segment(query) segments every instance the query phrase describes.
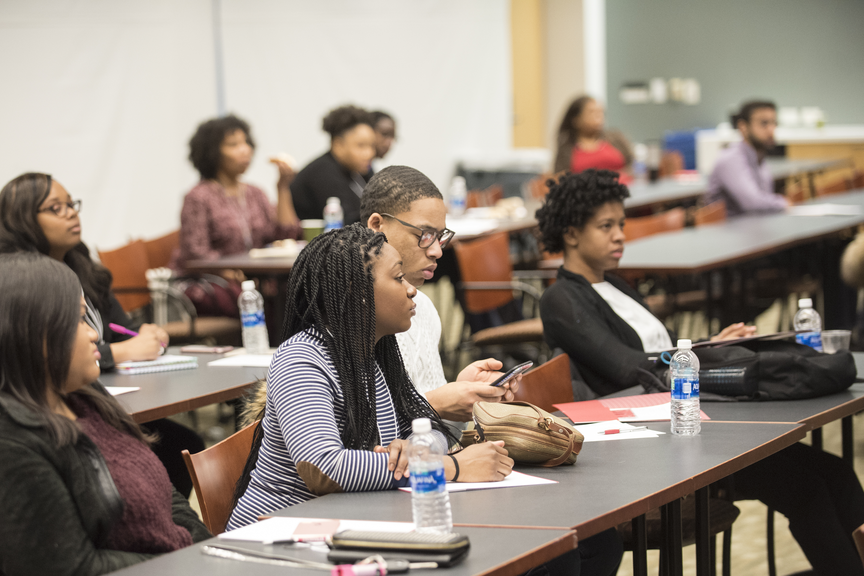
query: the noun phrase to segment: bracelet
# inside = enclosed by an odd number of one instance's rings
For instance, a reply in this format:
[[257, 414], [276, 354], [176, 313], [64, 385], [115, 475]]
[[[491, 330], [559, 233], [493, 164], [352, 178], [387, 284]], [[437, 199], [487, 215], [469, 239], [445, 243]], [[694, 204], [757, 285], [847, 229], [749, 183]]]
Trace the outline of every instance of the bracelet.
[[448, 455], [451, 459], [454, 465], [455, 469], [455, 473], [453, 479], [450, 481], [454, 482], [457, 481], [457, 480], [459, 476], [460, 470], [458, 462], [455, 458], [454, 456]]

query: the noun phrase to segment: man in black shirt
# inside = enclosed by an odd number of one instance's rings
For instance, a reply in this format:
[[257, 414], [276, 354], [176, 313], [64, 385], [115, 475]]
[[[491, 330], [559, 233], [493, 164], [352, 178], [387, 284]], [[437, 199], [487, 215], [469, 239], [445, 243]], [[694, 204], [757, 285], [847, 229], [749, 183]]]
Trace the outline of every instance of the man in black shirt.
[[359, 221], [360, 200], [366, 183], [371, 176], [370, 165], [376, 153], [376, 137], [371, 116], [366, 110], [350, 105], [333, 109], [323, 120], [323, 129], [331, 135], [331, 149], [310, 163], [297, 174], [291, 186], [295, 210], [299, 219], [321, 219], [328, 197], [336, 197], [340, 199], [344, 215], [344, 225], [348, 225]]

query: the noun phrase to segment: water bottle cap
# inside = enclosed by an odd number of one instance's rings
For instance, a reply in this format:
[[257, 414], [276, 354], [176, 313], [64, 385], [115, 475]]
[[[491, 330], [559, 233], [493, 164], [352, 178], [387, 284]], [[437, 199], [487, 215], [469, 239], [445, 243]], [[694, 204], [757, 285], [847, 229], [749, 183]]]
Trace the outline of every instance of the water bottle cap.
[[419, 418], [412, 421], [412, 430], [414, 434], [422, 434], [431, 432], [431, 422], [429, 418]]
[[241, 289], [244, 291], [252, 291], [256, 289], [254, 280], [246, 280], [241, 283]]
[[677, 342], [677, 348], [680, 350], [688, 350], [692, 349], [692, 341], [689, 339], [679, 339]]
[[812, 300], [811, 298], [803, 298], [798, 301], [799, 308], [811, 308], [813, 307]]
[[341, 205], [341, 201], [340, 198], [336, 197], [328, 197], [326, 203], [329, 204], [337, 204]]

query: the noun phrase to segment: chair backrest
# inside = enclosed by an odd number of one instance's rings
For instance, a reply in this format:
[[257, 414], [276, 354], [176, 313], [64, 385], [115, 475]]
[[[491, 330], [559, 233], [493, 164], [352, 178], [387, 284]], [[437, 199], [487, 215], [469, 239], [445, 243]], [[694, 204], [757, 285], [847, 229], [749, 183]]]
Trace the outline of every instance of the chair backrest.
[[804, 188], [801, 184], [796, 184], [787, 187], [785, 193], [787, 200], [792, 204], [799, 204], [807, 199], [807, 194]]
[[255, 422], [215, 445], [199, 453], [193, 454], [183, 449], [182, 454], [191, 478], [200, 507], [204, 524], [215, 535], [224, 532], [232, 510], [232, 503], [235, 487], [241, 475], [250, 452], [255, 432], [260, 422]]
[[725, 221], [727, 218], [726, 202], [721, 200], [699, 208], [694, 212], [694, 222], [695, 226], [699, 226], [711, 223]]
[[[510, 282], [512, 275], [512, 266], [509, 250], [509, 233], [500, 232], [467, 242], [459, 242], [453, 245], [462, 281], [467, 282]], [[466, 290], [463, 302], [468, 313], [480, 313], [495, 309], [513, 301], [512, 289], [499, 289], [497, 290]]]
[[562, 354], [524, 374], [520, 385], [515, 395], [515, 400], [528, 402], [550, 412], [558, 410], [552, 404], [574, 402], [571, 380], [570, 360], [568, 354]]
[[466, 208], [483, 207], [489, 207], [494, 206], [497, 202], [503, 198], [503, 189], [501, 185], [495, 184], [483, 190], [472, 190], [467, 193], [466, 200]]
[[684, 208], [678, 207], [661, 213], [643, 217], [627, 219], [624, 231], [626, 241], [631, 241], [640, 238], [663, 232], [678, 230], [683, 229], [685, 222], [686, 212]]
[[864, 525], [857, 528], [853, 533], [853, 538], [860, 557], [864, 563]]
[[672, 176], [684, 169], [684, 162], [683, 157], [680, 152], [673, 150], [666, 151], [662, 154], [659, 167], [659, 177], [667, 177]]
[[179, 246], [180, 233], [179, 229], [149, 241], [144, 241], [145, 248], [147, 253], [149, 266], [155, 268], [167, 267], [170, 262], [174, 250]]
[[816, 189], [816, 197], [840, 193], [848, 191], [852, 189], [852, 182], [845, 178], [831, 183], [827, 185], [821, 186]]
[[859, 170], [854, 173], [852, 180], [852, 185], [854, 189], [864, 188], [864, 171]]
[[140, 308], [150, 303], [151, 299], [146, 280], [146, 270], [150, 267], [145, 246], [143, 240], [135, 240], [117, 250], [97, 251], [101, 262], [112, 274], [113, 278], [112, 289], [123, 309], [127, 312]]

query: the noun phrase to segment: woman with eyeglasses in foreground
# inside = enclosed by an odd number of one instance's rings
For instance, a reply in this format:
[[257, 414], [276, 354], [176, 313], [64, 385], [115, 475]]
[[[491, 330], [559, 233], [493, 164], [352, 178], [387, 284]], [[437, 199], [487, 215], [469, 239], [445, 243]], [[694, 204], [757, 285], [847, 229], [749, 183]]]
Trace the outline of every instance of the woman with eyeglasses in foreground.
[[[259, 516], [330, 493], [394, 489], [407, 484], [407, 441], [414, 418], [429, 418], [443, 440], [453, 440], [439, 416], [413, 386], [406, 372], [394, 335], [411, 327], [416, 289], [405, 280], [398, 251], [387, 243], [385, 236], [358, 224], [317, 236], [299, 255], [288, 281], [286, 313], [281, 344], [268, 371], [265, 409], [246, 468], [238, 485], [237, 502], [228, 524], [229, 531], [256, 521]], [[510, 473], [513, 464], [503, 447], [493, 442], [469, 447], [444, 459], [446, 479], [455, 480], [458, 460], [460, 481], [500, 481]]]
[[[164, 330], [153, 324], [136, 325], [124, 311], [111, 290], [112, 276], [107, 269], [91, 260], [87, 246], [81, 241], [80, 200], [73, 200], [64, 187], [49, 175], [38, 173], [27, 173], [14, 178], [0, 190], [0, 253], [33, 252], [44, 254], [64, 264], [75, 273], [83, 289], [87, 321], [97, 333], [97, 346], [101, 357], [99, 365], [102, 372], [113, 370], [116, 363], [128, 361], [142, 361], [156, 359], [168, 343], [168, 336]], [[184, 448], [194, 453], [204, 449], [203, 440], [193, 431], [168, 419], [162, 419], [146, 423], [147, 430], [158, 433], [160, 439], [153, 444], [154, 450], [169, 472], [172, 483], [187, 498], [191, 492], [192, 484], [181, 453]], [[140, 333], [134, 337], [118, 334], [108, 328], [111, 322]]]
[[174, 489], [163, 466], [148, 447], [149, 438], [96, 380], [99, 376], [97, 334], [86, 320], [86, 307], [80, 282], [68, 267], [48, 257], [32, 252], [0, 255], [0, 519], [0, 573], [9, 576], [36, 575], [95, 575], [110, 572], [211, 537], [185, 498]]

